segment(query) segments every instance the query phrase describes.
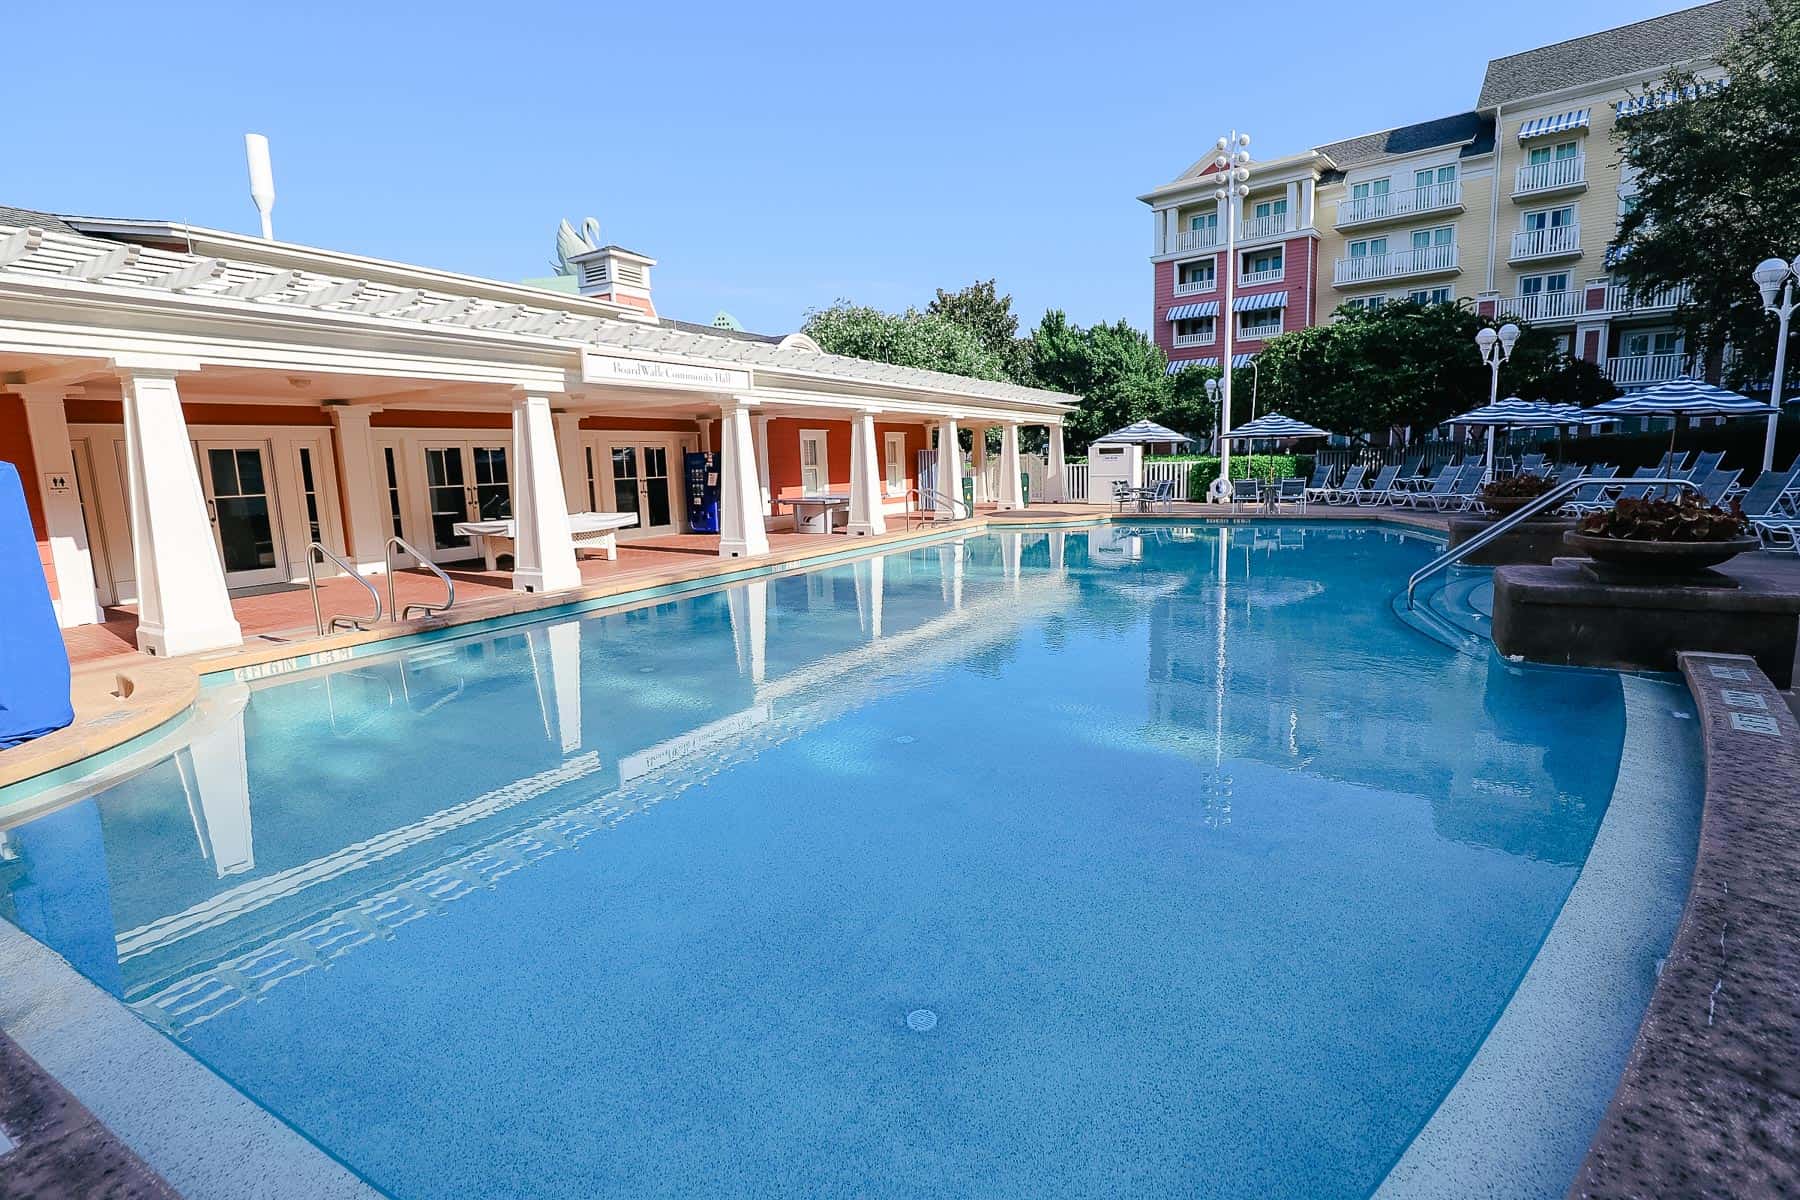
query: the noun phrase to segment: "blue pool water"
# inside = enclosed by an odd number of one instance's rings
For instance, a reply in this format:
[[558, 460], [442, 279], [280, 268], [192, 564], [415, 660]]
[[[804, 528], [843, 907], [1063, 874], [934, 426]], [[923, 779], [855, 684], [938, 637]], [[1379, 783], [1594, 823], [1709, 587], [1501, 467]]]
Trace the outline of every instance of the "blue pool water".
[[394, 1195], [1368, 1196], [1454, 1083], [1517, 985], [1579, 873], [1615, 785], [1625, 724], [1619, 679], [1600, 673], [1524, 670], [1451, 650], [1399, 622], [1390, 596], [1435, 547], [1381, 527], [1144, 526], [973, 537], [603, 616], [550, 618], [259, 683], [212, 686], [179, 751], [99, 794], [9, 831], [0, 911], [377, 1186]]

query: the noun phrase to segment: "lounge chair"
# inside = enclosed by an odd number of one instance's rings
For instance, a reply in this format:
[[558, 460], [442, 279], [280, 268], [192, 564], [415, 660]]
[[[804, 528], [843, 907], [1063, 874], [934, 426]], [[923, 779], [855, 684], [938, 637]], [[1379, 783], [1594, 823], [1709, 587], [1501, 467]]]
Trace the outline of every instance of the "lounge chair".
[[1321, 496], [1325, 502], [1332, 505], [1343, 505], [1352, 503], [1352, 495], [1361, 487], [1368, 470], [1364, 465], [1358, 464], [1350, 467], [1338, 487], [1325, 489]]
[[1800, 553], [1800, 515], [1795, 514], [1793, 501], [1788, 494], [1796, 483], [1796, 470], [1764, 472], [1739, 499], [1740, 508], [1750, 522], [1763, 549], [1777, 553]]
[[1702, 501], [1710, 506], [1721, 503], [1730, 488], [1735, 485], [1741, 474], [1741, 470], [1735, 470], [1730, 472], [1716, 471], [1702, 480], [1697, 478], [1689, 481], [1699, 488]]
[[1522, 456], [1519, 468], [1521, 473], [1532, 474], [1540, 474], [1546, 469], [1547, 461], [1546, 455], [1541, 453], [1533, 453]]
[[[1590, 482], [1579, 487], [1560, 511], [1566, 514], [1578, 516], [1608, 509], [1612, 506], [1610, 494], [1614, 485], [1600, 482]], [[1586, 468], [1585, 474], [1592, 479], [1610, 479], [1616, 475], [1617, 468], [1611, 464]]]
[[1724, 456], [1724, 452], [1709, 452], [1700, 454], [1688, 476], [1691, 481], [1698, 483], [1708, 478], [1714, 472], [1720, 469]]
[[1485, 468], [1479, 464], [1462, 468], [1449, 494], [1433, 498], [1431, 504], [1439, 512], [1457, 512], [1466, 511], [1479, 504], [1477, 496], [1486, 475]]
[[1325, 493], [1330, 490], [1330, 481], [1335, 469], [1328, 465], [1316, 465], [1311, 479], [1306, 486], [1305, 493], [1307, 499], [1323, 499]]
[[1425, 458], [1423, 454], [1413, 456], [1405, 460], [1395, 481], [1395, 488], [1404, 491], [1416, 490], [1421, 484], [1429, 482], [1422, 473]]
[[1496, 478], [1508, 477], [1516, 473], [1517, 468], [1514, 459], [1510, 456], [1496, 456], [1494, 474]]
[[1242, 504], [1247, 503], [1253, 506], [1261, 502], [1261, 490], [1259, 481], [1253, 478], [1240, 478], [1232, 481], [1231, 506], [1235, 510]]
[[1440, 469], [1428, 488], [1416, 489], [1399, 498], [1398, 502], [1408, 507], [1417, 507], [1430, 502], [1436, 497], [1448, 495], [1453, 490], [1461, 469], [1453, 466], [1447, 466]]
[[1371, 485], [1356, 490], [1352, 497], [1354, 503], [1360, 506], [1372, 506], [1380, 504], [1389, 499], [1400, 470], [1398, 466], [1386, 466], [1381, 469]]

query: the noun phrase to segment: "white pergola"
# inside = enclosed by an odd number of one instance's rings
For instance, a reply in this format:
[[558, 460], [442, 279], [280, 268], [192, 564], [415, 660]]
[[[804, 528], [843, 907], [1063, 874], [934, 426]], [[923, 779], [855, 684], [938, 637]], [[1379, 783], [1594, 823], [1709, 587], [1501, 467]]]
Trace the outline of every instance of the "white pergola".
[[[515, 588], [551, 592], [580, 584], [568, 526], [567, 490], [578, 476], [571, 433], [588, 413], [720, 421], [721, 556], [753, 556], [769, 550], [762, 518], [770, 508], [766, 424], [774, 416], [816, 416], [852, 424], [850, 533], [885, 532], [875, 418], [937, 427], [941, 480], [959, 476], [958, 426], [1003, 428], [1000, 506], [1020, 506], [1018, 427], [1048, 425], [1053, 500], [1062, 476], [1062, 420], [1075, 398], [1050, 392], [825, 354], [802, 335], [772, 342], [674, 329], [625, 306], [456, 274], [190, 227], [94, 221], [77, 234], [0, 225], [0, 387], [22, 396], [39, 475], [73, 470], [64, 402], [71, 395], [119, 396], [142, 648], [157, 654], [179, 654], [237, 644], [241, 639], [214, 544], [181, 404], [195, 398], [322, 407], [336, 432], [351, 535], [346, 550], [359, 571], [380, 571], [386, 532], [369, 433], [371, 413], [406, 409], [511, 411], [514, 459]], [[93, 573], [80, 507], [72, 489], [42, 490], [64, 625], [94, 621]]]

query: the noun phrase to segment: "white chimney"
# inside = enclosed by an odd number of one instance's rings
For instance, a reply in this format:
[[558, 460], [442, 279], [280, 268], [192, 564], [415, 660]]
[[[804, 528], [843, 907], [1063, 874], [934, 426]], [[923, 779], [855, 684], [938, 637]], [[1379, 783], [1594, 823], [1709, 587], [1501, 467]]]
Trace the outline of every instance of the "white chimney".
[[264, 135], [248, 132], [245, 136], [245, 148], [249, 171], [251, 195], [260, 215], [262, 235], [265, 239], [273, 240], [271, 213], [276, 198], [268, 140]]

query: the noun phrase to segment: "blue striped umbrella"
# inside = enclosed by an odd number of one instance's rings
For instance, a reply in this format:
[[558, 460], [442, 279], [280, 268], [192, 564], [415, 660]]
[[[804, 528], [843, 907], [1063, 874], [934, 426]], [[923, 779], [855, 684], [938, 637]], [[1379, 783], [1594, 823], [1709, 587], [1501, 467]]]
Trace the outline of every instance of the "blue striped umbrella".
[[1448, 419], [1442, 423], [1478, 426], [1520, 428], [1545, 428], [1565, 425], [1592, 423], [1601, 419], [1574, 405], [1522, 400], [1516, 397], [1511, 397]]
[[[1769, 416], [1780, 410], [1775, 406], [1703, 381], [1685, 378], [1654, 385], [1641, 391], [1601, 403], [1589, 411], [1611, 417], [1636, 416]], [[1670, 432], [1670, 454], [1674, 452], [1679, 420], [1675, 420]]]
[[1223, 436], [1227, 439], [1256, 439], [1260, 438], [1277, 439], [1309, 437], [1328, 437], [1328, 433], [1311, 425], [1287, 417], [1278, 413], [1269, 413], [1231, 431]]

